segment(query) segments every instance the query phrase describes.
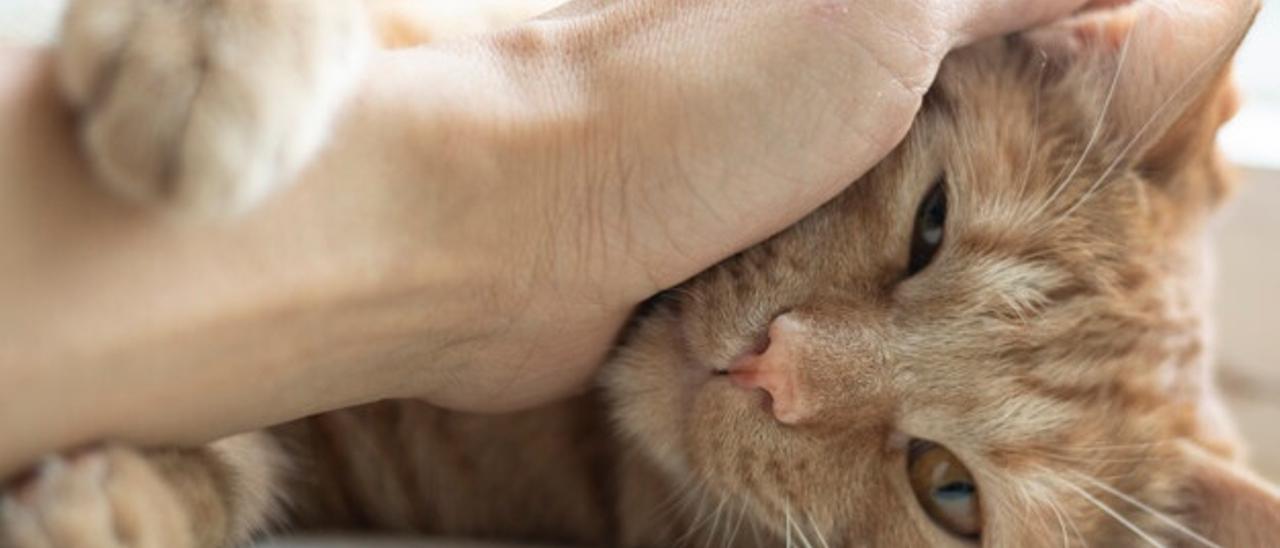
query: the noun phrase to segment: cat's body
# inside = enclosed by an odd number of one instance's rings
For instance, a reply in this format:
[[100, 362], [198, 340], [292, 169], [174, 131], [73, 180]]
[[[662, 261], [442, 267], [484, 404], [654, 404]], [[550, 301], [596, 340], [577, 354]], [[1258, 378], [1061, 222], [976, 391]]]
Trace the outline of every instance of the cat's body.
[[[279, 427], [272, 431], [292, 462], [286, 473], [296, 518], [302, 526], [435, 534], [443, 536], [518, 539], [596, 546], [636, 545], [671, 546], [681, 539], [692, 541], [709, 538], [710, 523], [699, 524], [703, 531], [694, 531], [694, 518], [710, 520], [710, 515], [687, 515], [688, 495], [650, 463], [619, 442], [598, 394], [592, 394], [506, 417], [447, 412], [416, 401], [388, 401], [314, 417]], [[729, 523], [721, 523], [720, 542], [727, 538]], [[749, 528], [737, 541], [749, 541]]]
[[[81, 500], [57, 485], [87, 481], [74, 472], [32, 490], [31, 497], [67, 514], [67, 530], [49, 533], [53, 546], [105, 547], [123, 537], [127, 547], [227, 547], [240, 545], [254, 533], [287, 524], [288, 530], [345, 530], [368, 533], [432, 534], [437, 536], [530, 540], [588, 546], [665, 546], [708, 539], [729, 540], [731, 524], [742, 528], [732, 546], [754, 546], [762, 531], [741, 521], [740, 508], [726, 509], [713, 536], [709, 512], [690, 513], [694, 496], [617, 443], [599, 398], [584, 396], [528, 412], [504, 416], [472, 415], [445, 411], [420, 402], [405, 400], [381, 402], [299, 420], [267, 431], [235, 436], [198, 449], [141, 452], [116, 446], [45, 466], [82, 470], [97, 469], [87, 482], [96, 487], [104, 472], [115, 477], [104, 488], [122, 500], [112, 503], [123, 517], [97, 515], [93, 506], [102, 500]], [[0, 547], [45, 546], [24, 532], [28, 526], [8, 512]]]
[[451, 413], [414, 401], [388, 401], [305, 419], [273, 430], [292, 463], [286, 474], [300, 523], [311, 526], [406, 532], [428, 532], [446, 536], [533, 539], [591, 545], [611, 545], [619, 519], [617, 478], [624, 465], [597, 397], [582, 397], [533, 411], [509, 416], [488, 416]]
[[[148, 451], [111, 447], [51, 460], [0, 509], [0, 546], [10, 547], [223, 547], [282, 520], [294, 528], [343, 528], [620, 546], [728, 545], [879, 546], [962, 544], [978, 538], [996, 546], [1140, 544], [1262, 546], [1276, 538], [1280, 498], [1241, 469], [1238, 443], [1218, 408], [1209, 374], [1203, 224], [1230, 185], [1213, 147], [1213, 133], [1233, 108], [1229, 89], [1218, 76], [1239, 35], [1230, 36], [1209, 70], [1163, 72], [1116, 61], [1110, 24], [1083, 24], [1073, 44], [1006, 38], [967, 48], [950, 57], [905, 143], [877, 168], [805, 221], [655, 299], [637, 317], [592, 394], [513, 416], [477, 416], [445, 412], [413, 401], [386, 402], [330, 413], [189, 450]], [[916, 490], [936, 477], [912, 471], [924, 454], [963, 469], [966, 480]], [[1132, 55], [1151, 54], [1152, 38], [1113, 42]], [[1100, 48], [1097, 58], [1079, 55], [1078, 48]]]

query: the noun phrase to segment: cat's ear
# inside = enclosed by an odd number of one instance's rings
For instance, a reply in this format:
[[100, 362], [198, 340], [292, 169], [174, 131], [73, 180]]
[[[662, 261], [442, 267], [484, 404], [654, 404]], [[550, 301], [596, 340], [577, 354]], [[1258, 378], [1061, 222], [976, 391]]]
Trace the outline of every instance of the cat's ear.
[[1280, 544], [1280, 491], [1237, 465], [1193, 447], [1182, 447], [1185, 454], [1186, 490], [1183, 495], [1187, 506], [1187, 526], [1221, 546], [1275, 546]]
[[1099, 138], [1110, 154], [1160, 179], [1160, 175], [1175, 172], [1187, 162], [1210, 152], [1217, 129], [1235, 113], [1237, 98], [1229, 76], [1230, 61], [1259, 7], [1258, 0], [1201, 0], [1189, 1], [1152, 0], [1086, 13], [1026, 35], [1028, 40], [1043, 51], [1061, 76], [1062, 84], [1073, 87], [1100, 111]]

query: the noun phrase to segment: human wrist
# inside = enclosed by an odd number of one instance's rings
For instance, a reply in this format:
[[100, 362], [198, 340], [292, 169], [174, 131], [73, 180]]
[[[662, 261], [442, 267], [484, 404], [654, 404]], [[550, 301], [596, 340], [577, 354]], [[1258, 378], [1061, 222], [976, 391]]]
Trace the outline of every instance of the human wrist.
[[[599, 313], [580, 313], [604, 300], [619, 326], [629, 308], [645, 296], [636, 291], [629, 295], [606, 288], [610, 279], [582, 269], [576, 247], [563, 238], [582, 211], [577, 200], [589, 185], [607, 186], [603, 180], [588, 181], [581, 159], [591, 156], [592, 142], [584, 133], [586, 107], [574, 98], [576, 82], [559, 66], [555, 51], [511, 51], [512, 38], [500, 37], [381, 55], [371, 69], [369, 97], [362, 97], [355, 107], [372, 120], [363, 124], [376, 129], [372, 142], [386, 162], [380, 170], [398, 189], [380, 214], [380, 235], [366, 239], [392, 245], [378, 254], [389, 259], [382, 268], [398, 273], [392, 283], [375, 286], [377, 295], [412, 295], [422, 310], [418, 315], [422, 348], [433, 348], [428, 359], [380, 371], [389, 396], [413, 396], [450, 408], [475, 408], [479, 393], [505, 383], [491, 376], [499, 366], [523, 363], [535, 346], [546, 345], [576, 322], [599, 320]], [[584, 361], [599, 360], [613, 332], [596, 337], [598, 348], [583, 350]], [[481, 411], [507, 406], [501, 401], [480, 401]], [[519, 407], [522, 393], [500, 395]], [[555, 348], [538, 350], [548, 358], [560, 352]]]

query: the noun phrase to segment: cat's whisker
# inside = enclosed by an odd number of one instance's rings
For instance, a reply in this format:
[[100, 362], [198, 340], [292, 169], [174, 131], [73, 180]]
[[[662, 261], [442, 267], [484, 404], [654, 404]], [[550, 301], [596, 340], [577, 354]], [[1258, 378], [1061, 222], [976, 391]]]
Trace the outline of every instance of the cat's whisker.
[[[1005, 482], [1011, 483], [1017, 486], [1016, 492], [1024, 505], [1023, 508], [1033, 507], [1038, 503], [1044, 504], [1054, 513], [1057, 518], [1059, 529], [1063, 534], [1064, 546], [1069, 546], [1066, 533], [1065, 525], [1062, 518], [1052, 500], [1038, 493], [1033, 493], [1032, 486], [1040, 487], [1040, 483], [1024, 482]], [[1041, 520], [1040, 526], [1045, 530], [1047, 536], [1053, 533], [1053, 523], [1046, 520]], [[1016, 510], [1009, 513], [1014, 515]]]
[[786, 546], [791, 547], [793, 544], [793, 538], [797, 540], [803, 548], [814, 548], [813, 546], [803, 531], [802, 526], [792, 515], [790, 503], [788, 502], [784, 507], [786, 538]]
[[1165, 545], [1111, 507], [1106, 504], [1086, 490], [1071, 482], [1064, 479], [1060, 479], [1061, 484], [1078, 494], [1100, 510], [1112, 518], [1146, 542], [1154, 547], [1163, 548]]
[[728, 497], [722, 497], [719, 503], [713, 513], [711, 527], [709, 535], [707, 537], [707, 545], [711, 544], [720, 534], [720, 529], [721, 519], [725, 505], [728, 501]]
[[1070, 453], [1058, 450], [1037, 448], [1020, 448], [1020, 452], [1030, 456], [1051, 460], [1061, 463], [1091, 466], [1102, 464], [1116, 464], [1130, 466], [1157, 463], [1167, 460], [1165, 456], [1147, 451], [1128, 453], [1117, 451], [1096, 452], [1092, 454], [1086, 453]]
[[704, 488], [700, 485], [694, 485], [697, 478], [690, 478], [685, 480], [670, 494], [658, 505], [658, 514], [661, 519], [667, 519], [677, 514], [682, 514], [686, 512], [692, 504], [692, 500], [695, 492], [702, 492]]
[[[706, 512], [703, 512], [704, 517], [690, 527], [689, 533], [690, 537], [687, 541], [692, 542], [702, 533], [706, 533], [706, 541], [702, 544], [705, 546], [713, 541], [716, 533], [716, 529], [708, 527], [718, 524], [721, 510], [723, 509], [724, 499], [721, 499], [720, 503], [712, 509], [711, 503], [705, 506]], [[716, 498], [716, 495], [710, 495], [709, 498]]]
[[[962, 208], [972, 208], [977, 207], [979, 208], [985, 205], [980, 202], [976, 203], [968, 203], [965, 201], [968, 196], [965, 185], [949, 185], [948, 189], [951, 199]], [[972, 179], [978, 177], [980, 172], [974, 166], [971, 154], [965, 153], [960, 155], [960, 157], [964, 164], [963, 171], [965, 178]]]
[[1097, 120], [1082, 152], [1066, 176], [1061, 179], [1056, 183], [1052, 192], [1032, 216], [1033, 218], [1039, 217], [1047, 207], [1053, 203], [1070, 184], [1091, 153], [1101, 135], [1127, 59], [1136, 24], [1126, 31], [1126, 35], [1119, 54], [1116, 69], [1100, 110]]
[[789, 506], [785, 508], [785, 536], [786, 548], [792, 548], [793, 544], [792, 539], [792, 521]]
[[1063, 546], [1068, 547], [1072, 545], [1070, 537], [1067, 530], [1068, 525], [1081, 546], [1089, 546], [1073, 517], [1068, 514], [1066, 510], [1062, 508], [1061, 504], [1051, 497], [1046, 497], [1041, 501], [1045, 503], [1056, 516], [1062, 529], [1063, 541]]
[[[1041, 464], [1034, 467], [1045, 474], [1039, 479], [1030, 482], [1043, 489], [1036, 498], [1038, 502], [1047, 506], [1058, 518], [1060, 525], [1065, 522], [1079, 542], [1079, 546], [1088, 547], [1088, 543], [1079, 528], [1073, 516], [1063, 508], [1057, 499], [1057, 491], [1046, 485], [1046, 481], [1055, 484], [1059, 482], [1060, 473]], [[1071, 546], [1070, 540], [1064, 529], [1064, 546]]]
[[1174, 442], [1170, 440], [1155, 440], [1146, 442], [1115, 444], [1076, 444], [1062, 447], [1057, 449], [1065, 451], [1070, 450], [1092, 451], [1099, 450], [1120, 450], [1125, 449], [1144, 450], [1163, 445], [1166, 445]]
[[1042, 110], [1041, 105], [1041, 99], [1043, 91], [1043, 84], [1048, 62], [1047, 53], [1040, 51], [1040, 61], [1035, 92], [1033, 99], [1033, 121], [1030, 144], [1019, 189], [1019, 198], [1026, 198], [1028, 186], [1035, 158], [1039, 150], [1039, 134]]
[[1046, 505], [1052, 512], [1055, 516], [1061, 530], [1063, 545], [1064, 548], [1069, 548], [1070, 543], [1064, 515], [1058, 505], [1050, 501], [1046, 501]]
[[1075, 465], [1145, 465], [1157, 460], [1157, 458], [1142, 458], [1138, 457], [1130, 458], [1102, 458], [1074, 457], [1063, 455], [1052, 455], [1052, 453], [1043, 453], [1040, 457], [1059, 462], [1072, 463]]
[[[1007, 516], [1017, 516], [1022, 508], [1032, 507], [1039, 502], [1051, 503], [1048, 499], [1033, 494], [1032, 486], [1040, 486], [1039, 482], [1033, 481], [1013, 481], [1001, 475], [983, 476], [980, 481], [988, 485], [995, 484], [997, 489], [1003, 492], [1015, 494], [1014, 500], [1004, 497], [995, 499], [998, 508], [994, 509], [993, 514]], [[1049, 533], [1051, 525], [1047, 522], [1040, 525]]]
[[696, 512], [685, 533], [675, 541], [679, 545], [685, 545], [692, 541], [698, 531], [701, 527], [706, 518], [707, 505], [704, 504], [709, 494], [710, 489], [698, 489], [701, 492], [695, 507]]
[[[1028, 221], [1035, 221], [1038, 216], [1046, 211], [1052, 203], [1054, 193], [1051, 191], [1050, 195], [1046, 195], [1044, 200], [1037, 204], [1035, 209], [1031, 210], [1025, 218]], [[1057, 181], [1064, 180], [1065, 175], [1070, 168], [1071, 164], [1069, 161], [1063, 164], [1052, 177], [1047, 180], [1054, 181], [1055, 189], [1058, 184]], [[1031, 225], [1037, 227], [1036, 230], [1040, 230], [1038, 223]]]
[[1103, 450], [1124, 450], [1128, 449], [1137, 450], [1143, 450], [1170, 443], [1168, 440], [1155, 440], [1149, 441], [1130, 443], [1108, 444], [1073, 444], [1060, 447], [1060, 450], [1094, 451]]
[[1173, 528], [1208, 547], [1215, 548], [1221, 548], [1221, 546], [1197, 533], [1168, 515], [1153, 508], [1134, 497], [1108, 484], [1088, 475], [1076, 472], [1075, 475], [1081, 479], [1146, 512]]
[[1221, 57], [1234, 44], [1227, 42], [1222, 44], [1210, 55], [1201, 60], [1193, 71], [1165, 98], [1148, 119], [1129, 140], [1104, 171], [1089, 188], [1059, 219], [1064, 219], [1069, 217], [1094, 194], [1097, 189], [1105, 182], [1156, 121], [1160, 118], [1176, 99], [1186, 90], [1189, 85], [1197, 79], [1206, 68], [1217, 65]]
[[1027, 450], [1029, 454], [1064, 462], [1086, 464], [1143, 464], [1161, 460], [1162, 457], [1152, 455], [1114, 456], [1092, 456], [1088, 455], [1056, 453], [1049, 451]]
[[1160, 456], [1147, 454], [1130, 457], [1119, 456], [1115, 457], [1101, 457], [1057, 452], [1053, 450], [1030, 448], [1023, 448], [1018, 451], [1025, 454], [1067, 463], [1092, 464], [1143, 464], [1162, 460]]
[[763, 546], [763, 543], [760, 531], [760, 528], [755, 519], [752, 519], [747, 521], [751, 529], [754, 542], [756, 547]]
[[687, 492], [688, 484], [679, 487], [680, 491], [673, 490], [657, 507], [657, 513], [660, 519], [664, 519], [670, 516], [678, 506], [687, 506], [686, 500], [690, 497]]
[[1080, 546], [1087, 548], [1089, 544], [1080, 529], [1074, 518], [1063, 510], [1060, 504], [1053, 502], [1054, 506], [1059, 508], [1066, 516], [1067, 523], [1070, 527], [1079, 543]]
[[806, 516], [809, 523], [822, 548], [830, 548], [830, 546], [816, 521], [811, 514], [806, 513]]
[[814, 548], [808, 537], [804, 532], [802, 523], [792, 520], [797, 536], [804, 548]]
[[746, 514], [747, 510], [747, 504], [745, 500], [740, 500], [738, 505], [739, 509], [737, 513], [737, 517], [734, 524], [730, 530], [730, 533], [723, 544], [724, 548], [731, 548], [736, 538]]

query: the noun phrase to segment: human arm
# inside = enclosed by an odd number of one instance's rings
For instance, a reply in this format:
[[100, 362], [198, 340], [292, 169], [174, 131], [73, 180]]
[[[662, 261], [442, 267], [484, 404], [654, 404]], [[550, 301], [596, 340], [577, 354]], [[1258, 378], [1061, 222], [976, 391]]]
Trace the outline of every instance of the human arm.
[[[251, 215], [228, 224], [176, 225], [118, 203], [93, 189], [75, 151], [70, 116], [55, 98], [45, 55], [10, 51], [0, 67], [0, 323], [0, 475], [47, 450], [113, 437], [141, 443], [192, 443], [321, 411], [386, 397], [418, 397], [453, 408], [495, 411], [536, 404], [581, 388], [636, 303], [796, 221], [871, 167], [903, 135], [942, 56], [953, 45], [1062, 14], [1082, 1], [1060, 0], [966, 3], [812, 1], [789, 2], [634, 2], [612, 10], [584, 1], [512, 32], [449, 47], [379, 54], [326, 149], [294, 188]], [[965, 6], [973, 12], [937, 11], [943, 5]]]

